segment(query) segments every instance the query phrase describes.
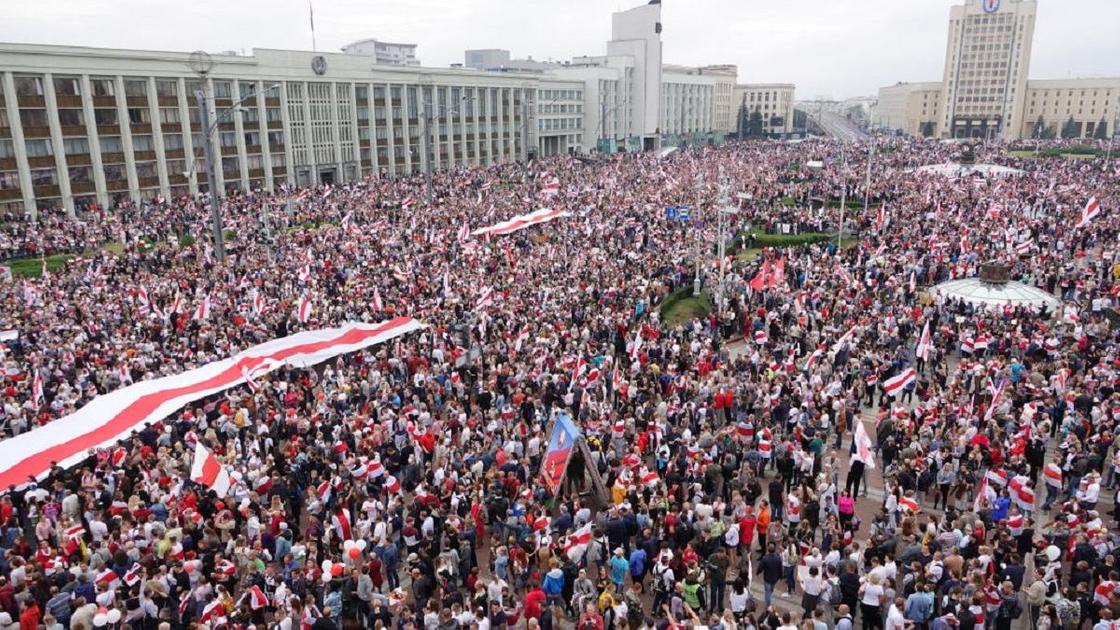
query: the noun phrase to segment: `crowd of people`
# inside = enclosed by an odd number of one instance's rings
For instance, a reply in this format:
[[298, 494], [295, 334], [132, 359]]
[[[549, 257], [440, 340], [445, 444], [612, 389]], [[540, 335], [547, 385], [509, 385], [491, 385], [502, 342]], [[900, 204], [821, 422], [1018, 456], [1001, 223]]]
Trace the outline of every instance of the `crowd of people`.
[[[953, 158], [959, 147], [893, 138], [840, 158], [835, 142], [748, 142], [655, 156], [630, 154], [587, 163], [564, 158], [439, 173], [429, 187], [422, 178], [380, 179], [304, 189], [236, 194], [223, 200], [226, 257], [216, 256], [203, 199], [187, 197], [21, 228], [0, 242], [12, 254], [85, 251], [59, 271], [0, 285], [0, 329], [18, 333], [0, 344], [0, 426], [7, 437], [60, 421], [98, 396], [142, 381], [179, 373], [299, 331], [405, 315], [427, 324], [422, 331], [304, 370], [287, 367], [189, 406], [79, 464], [0, 496], [0, 628], [396, 628], [401, 630], [718, 627], [722, 630], [929, 629], [1104, 628], [1120, 616], [1113, 506], [1119, 413], [1117, 337], [1112, 322], [1120, 275], [1115, 249], [1120, 191], [1116, 160], [1011, 159], [998, 143], [979, 147], [979, 158], [1023, 169], [1007, 177], [948, 176], [914, 169]], [[1058, 309], [1006, 304], [986, 310], [936, 292], [938, 282], [974, 276], [989, 262], [1061, 299]], [[561, 415], [572, 419], [584, 437], [556, 494], [540, 478], [552, 426]], [[196, 442], [215, 453], [235, 481], [227, 495], [189, 480]], [[723, 299], [709, 315], [678, 321], [660, 308], [690, 292], [697, 266], [706, 291]], [[566, 210], [570, 215], [511, 235], [471, 237], [470, 232], [540, 207]], [[716, 240], [715, 211], [737, 205], [728, 259], [692, 245]], [[780, 249], [751, 247], [771, 232], [834, 233], [822, 242]], [[835, 236], [841, 195], [851, 203], [839, 243]], [[1081, 216], [1090, 197], [1104, 210], [1086, 223]], [[688, 221], [664, 209], [691, 205]], [[121, 242], [122, 253], [96, 249], [107, 241]]]

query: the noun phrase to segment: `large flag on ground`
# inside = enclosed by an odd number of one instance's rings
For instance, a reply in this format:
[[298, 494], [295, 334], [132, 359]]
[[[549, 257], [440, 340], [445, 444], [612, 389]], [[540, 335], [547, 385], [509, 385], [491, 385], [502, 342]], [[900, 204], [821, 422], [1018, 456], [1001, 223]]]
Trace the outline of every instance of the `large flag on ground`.
[[476, 229], [471, 234], [477, 236], [489, 234], [494, 235], [502, 235], [514, 232], [542, 223], [548, 222], [558, 218], [569, 216], [568, 212], [564, 211], [547, 209], [541, 209], [530, 213], [516, 216], [506, 221], [500, 222], [491, 226]]
[[568, 415], [562, 414], [557, 417], [551, 434], [541, 468], [541, 477], [548, 489], [555, 494], [559, 488], [569, 461], [574, 451], [575, 441], [580, 435], [580, 431]]
[[228, 471], [217, 459], [200, 441], [195, 444], [195, 453], [189, 480], [206, 486], [213, 491], [220, 497], [225, 497], [231, 485], [231, 478]]
[[244, 383], [248, 374], [262, 374], [258, 367], [267, 363], [267, 372], [286, 365], [303, 369], [342, 354], [354, 352], [425, 327], [419, 322], [409, 317], [400, 317], [377, 324], [351, 322], [336, 328], [306, 331], [255, 346], [227, 359], [220, 360], [180, 374], [140, 382], [96, 398], [78, 410], [53, 422], [0, 442], [0, 487], [26, 484], [31, 478], [44, 478], [55, 463], [65, 470], [87, 459], [90, 450], [109, 447], [141, 428], [168, 417], [187, 404]]

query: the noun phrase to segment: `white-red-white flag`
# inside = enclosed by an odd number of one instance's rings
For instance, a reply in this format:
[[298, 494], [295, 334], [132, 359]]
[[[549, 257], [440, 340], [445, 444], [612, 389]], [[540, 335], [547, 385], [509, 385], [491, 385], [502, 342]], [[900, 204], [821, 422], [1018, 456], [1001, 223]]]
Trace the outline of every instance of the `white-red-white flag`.
[[204, 485], [212, 490], [220, 497], [225, 497], [231, 487], [231, 478], [227, 470], [207, 448], [199, 441], [195, 447], [195, 453], [190, 476], [191, 481]]
[[854, 458], [864, 463], [866, 467], [874, 469], [875, 465], [873, 448], [873, 444], [865, 429], [863, 421], [856, 419], [855, 438], [856, 451]]
[[384, 310], [383, 302], [378, 289], [375, 286], [372, 301], [372, 306], [375, 312], [380, 312]]
[[550, 197], [557, 195], [560, 189], [560, 184], [558, 178], [554, 177], [550, 177], [543, 185], [541, 189], [541, 193], [543, 196]]
[[492, 287], [484, 287], [476, 304], [476, 310], [480, 310], [486, 308], [494, 303], [494, 291]]
[[1101, 210], [1099, 202], [1094, 195], [1088, 201], [1080, 214], [1080, 218], [1075, 227], [1080, 228], [1087, 226], [1089, 223], [1099, 215]]
[[252, 585], [248, 591], [249, 599], [249, 603], [252, 610], [259, 610], [267, 606], [269, 602], [267, 597], [263, 590], [258, 585]]
[[889, 395], [893, 397], [901, 393], [905, 387], [915, 382], [917, 378], [916, 371], [912, 368], [908, 368], [897, 375], [883, 382], [883, 390]]
[[927, 319], [920, 336], [916, 351], [916, 355], [919, 359], [928, 360], [932, 346], [928, 320]]
[[310, 318], [312, 308], [310, 299], [305, 295], [301, 295], [297, 303], [297, 307], [296, 312], [297, 318], [300, 323], [307, 323]]
[[33, 404], [36, 408], [41, 407], [44, 401], [44, 389], [43, 380], [40, 371], [36, 369], [32, 384], [32, 400]]
[[202, 300], [194, 312], [192, 319], [199, 321], [204, 321], [209, 318], [211, 310], [211, 301], [210, 296], [208, 293]]

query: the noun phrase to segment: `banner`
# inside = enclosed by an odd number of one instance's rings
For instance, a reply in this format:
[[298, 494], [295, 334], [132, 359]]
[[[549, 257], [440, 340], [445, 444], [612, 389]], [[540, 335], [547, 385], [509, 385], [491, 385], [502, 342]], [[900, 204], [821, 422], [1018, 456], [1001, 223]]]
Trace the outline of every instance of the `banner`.
[[555, 494], [559, 488], [564, 476], [569, 461], [573, 453], [576, 438], [580, 437], [580, 430], [566, 414], [559, 414], [552, 430], [541, 469], [541, 478], [551, 493]]
[[494, 225], [474, 230], [471, 234], [477, 236], [489, 234], [494, 235], [502, 235], [514, 232], [542, 223], [570, 215], [567, 211], [542, 209], [524, 215], [520, 215]]
[[0, 489], [27, 484], [31, 479], [43, 479], [54, 465], [69, 469], [87, 458], [91, 450], [110, 446], [137, 430], [168, 417], [192, 402], [223, 391], [284, 366], [305, 368], [339, 355], [357, 351], [425, 327], [413, 318], [400, 317], [378, 324], [351, 322], [340, 327], [303, 332], [252, 347], [232, 357], [172, 376], [140, 382], [96, 398], [73, 413], [30, 431], [0, 442]]

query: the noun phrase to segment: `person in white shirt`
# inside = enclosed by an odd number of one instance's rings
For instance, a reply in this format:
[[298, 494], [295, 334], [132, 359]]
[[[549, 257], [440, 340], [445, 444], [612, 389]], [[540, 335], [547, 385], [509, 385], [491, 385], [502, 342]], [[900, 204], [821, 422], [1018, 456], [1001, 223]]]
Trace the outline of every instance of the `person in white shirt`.
[[901, 598], [895, 598], [887, 613], [886, 619], [884, 623], [883, 630], [904, 630], [911, 622], [907, 621], [904, 616], [902, 611], [905, 601]]

